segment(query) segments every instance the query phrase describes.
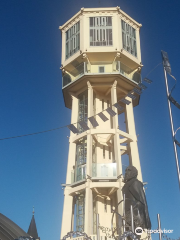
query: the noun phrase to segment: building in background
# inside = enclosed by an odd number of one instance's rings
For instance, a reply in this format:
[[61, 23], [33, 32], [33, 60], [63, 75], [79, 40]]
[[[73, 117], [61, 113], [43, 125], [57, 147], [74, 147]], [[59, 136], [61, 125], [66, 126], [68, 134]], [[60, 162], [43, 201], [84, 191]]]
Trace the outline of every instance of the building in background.
[[[117, 217], [112, 218], [112, 210], [123, 198], [121, 190], [124, 184], [122, 180], [123, 168], [122, 162], [123, 158], [128, 158], [128, 165], [132, 165], [136, 167], [138, 171], [138, 179], [142, 181], [141, 167], [139, 157], [133, 112], [133, 108], [139, 104], [139, 93], [140, 89], [138, 85], [141, 81], [141, 71], [142, 65], [141, 60], [140, 37], [139, 33], [142, 26], [129, 16], [118, 7], [113, 7], [109, 8], [83, 8], [63, 25], [60, 28], [62, 35], [62, 89], [66, 108], [72, 109], [71, 122], [78, 129], [78, 133], [71, 132], [69, 140], [69, 153], [68, 157], [66, 181], [64, 192], [64, 204], [61, 231], [61, 240], [69, 231], [82, 231], [96, 239], [106, 240], [108, 229], [117, 229], [116, 235], [120, 234], [118, 229], [120, 223]], [[118, 208], [118, 212], [122, 215], [124, 210], [121, 203]], [[118, 115], [125, 120], [125, 127], [118, 119]], [[117, 114], [114, 115], [111, 109]], [[107, 231], [102, 231], [103, 227]]]
[[0, 239], [3, 240], [24, 240], [22, 239], [29, 240], [40, 240], [39, 236], [38, 238], [37, 230], [34, 217], [34, 211], [33, 209], [33, 214], [31, 222], [29, 228], [28, 233], [27, 233], [23, 230], [16, 224], [11, 220], [2, 214], [0, 212]]
[[36, 226], [34, 214], [35, 213], [34, 210], [34, 206], [33, 209], [33, 213], [32, 218], [30, 223], [29, 228], [27, 233], [32, 237], [34, 238], [32, 239], [39, 240], [41, 239], [38, 237], [37, 227]]

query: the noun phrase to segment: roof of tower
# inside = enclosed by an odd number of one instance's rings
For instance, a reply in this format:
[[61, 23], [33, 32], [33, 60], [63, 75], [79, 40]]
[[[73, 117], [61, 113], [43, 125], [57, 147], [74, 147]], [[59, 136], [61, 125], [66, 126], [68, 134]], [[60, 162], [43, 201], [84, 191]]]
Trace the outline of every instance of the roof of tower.
[[142, 24], [141, 24], [136, 21], [123, 11], [121, 10], [119, 6], [115, 7], [109, 7], [93, 8], [81, 8], [80, 11], [73, 16], [66, 22], [61, 26], [59, 26], [59, 29], [62, 30], [67, 27], [69, 26], [67, 25], [72, 25], [74, 23], [75, 19], [78, 19], [79, 21], [79, 17], [85, 13], [93, 13], [95, 14], [99, 12], [103, 13], [107, 13], [118, 12], [120, 15], [122, 19], [127, 19], [134, 24], [139, 28], [143, 27], [142, 26]]
[[32, 218], [30, 223], [29, 228], [27, 233], [32, 237], [34, 238], [38, 238], [38, 234], [35, 221], [34, 214], [34, 206], [33, 209], [33, 213]]

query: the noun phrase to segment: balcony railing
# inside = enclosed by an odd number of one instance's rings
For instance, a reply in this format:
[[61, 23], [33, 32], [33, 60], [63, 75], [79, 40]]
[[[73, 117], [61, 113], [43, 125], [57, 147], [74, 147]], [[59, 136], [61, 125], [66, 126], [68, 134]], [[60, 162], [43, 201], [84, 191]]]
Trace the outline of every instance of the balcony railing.
[[115, 163], [93, 163], [92, 166], [92, 177], [95, 178], [116, 178], [117, 176], [117, 164]]
[[[117, 164], [115, 163], [92, 163], [92, 178], [102, 178], [107, 179], [107, 178], [111, 179], [112, 178], [116, 178], [117, 176]], [[73, 184], [77, 182], [82, 181], [86, 179], [86, 165], [82, 165], [77, 168], [77, 170], [71, 172], [71, 184]]]
[[[114, 238], [110, 238], [105, 236], [101, 236], [100, 234], [99, 239], [102, 240], [114, 240]], [[97, 235], [90, 235], [91, 239], [93, 240], [97, 240]], [[117, 235], [116, 234], [116, 236], [117, 236]]]
[[[99, 239], [102, 240], [114, 240], [114, 238], [109, 238], [105, 236], [101, 236], [101, 234]], [[74, 237], [70, 239], [77, 240], [84, 240], [86, 239], [82, 236], [77, 236], [79, 237]], [[97, 235], [90, 235], [91, 239], [93, 240], [97, 240]]]
[[116, 61], [112, 63], [108, 63], [104, 62], [92, 64], [85, 62], [80, 63], [78, 66], [74, 67], [72, 66], [71, 70], [69, 71], [65, 71], [65, 72], [62, 77], [62, 88], [66, 87], [68, 85], [73, 82], [77, 80], [81, 77], [85, 75], [113, 74], [120, 74], [127, 78], [127, 79], [132, 80], [137, 83], [140, 83], [141, 81], [141, 74], [135, 70], [132, 69], [127, 66], [119, 61]]
[[75, 183], [76, 182], [84, 180], [86, 177], [86, 165], [83, 165], [79, 166], [76, 170], [71, 172], [71, 184]]

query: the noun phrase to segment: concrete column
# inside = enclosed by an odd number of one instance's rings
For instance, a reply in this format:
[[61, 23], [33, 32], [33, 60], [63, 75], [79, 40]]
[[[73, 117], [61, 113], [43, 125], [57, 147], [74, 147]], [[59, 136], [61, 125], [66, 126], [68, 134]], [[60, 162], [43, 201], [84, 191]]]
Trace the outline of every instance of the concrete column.
[[[93, 115], [93, 89], [89, 81], [87, 82], [88, 90], [88, 117], [94, 116]], [[89, 127], [91, 127], [91, 125], [89, 122]]]
[[[113, 107], [112, 108], [117, 114], [117, 115], [113, 117], [113, 128], [115, 129], [114, 144], [114, 151], [115, 159], [117, 163], [117, 173], [118, 175], [122, 174], [121, 157], [120, 150], [120, 146], [119, 133], [117, 133], [118, 127], [119, 126], [118, 119], [118, 112], [117, 108]], [[112, 105], [116, 103], [117, 101], [117, 91], [116, 89], [117, 81], [115, 81], [111, 88], [111, 101]]]
[[62, 30], [62, 44], [63, 48], [62, 46], [61, 59], [61, 61], [63, 64], [66, 58], [65, 57], [66, 52], [65, 54], [66, 48], [66, 41], [65, 32], [66, 31]]
[[[68, 195], [68, 187], [66, 187], [64, 191], [64, 199], [63, 214], [62, 219], [61, 234], [61, 238], [62, 240], [63, 236], [67, 234], [67, 232], [71, 231], [72, 219], [72, 217], [73, 197]], [[72, 132], [70, 132], [69, 144], [69, 148], [68, 161], [67, 167], [66, 184], [71, 184], [71, 174], [73, 170], [73, 165], [75, 165], [76, 149], [76, 144], [71, 142], [72, 137], [76, 135]], [[73, 123], [77, 122], [78, 113], [77, 108], [78, 110], [78, 100], [75, 96], [71, 95], [72, 99], [72, 108], [71, 123]]]
[[88, 178], [86, 184], [85, 202], [85, 225], [84, 230], [87, 235], [89, 235], [93, 234], [93, 199], [92, 190], [90, 188], [90, 181]]
[[131, 164], [137, 168], [138, 172], [138, 177], [137, 177], [141, 182], [142, 180], [142, 176], [140, 162], [138, 150], [137, 140], [135, 126], [133, 110], [133, 106], [132, 102], [131, 98], [128, 98], [129, 102], [130, 100], [131, 102], [129, 105], [126, 105], [125, 117], [126, 121], [126, 127], [127, 133], [128, 133], [133, 136], [136, 140], [137, 141], [130, 142], [129, 147], [129, 156], [130, 164]]
[[61, 239], [69, 232], [73, 229], [71, 229], [72, 217], [72, 213], [73, 201], [73, 197], [71, 196], [69, 196], [68, 191], [68, 187], [66, 187], [64, 191], [64, 199], [63, 214], [62, 218], [61, 233]]
[[[86, 174], [90, 175], [91, 177], [92, 170], [91, 172], [92, 166], [92, 137], [90, 133], [90, 131], [87, 131], [88, 135], [87, 133], [87, 157], [86, 170]], [[89, 81], [87, 82], [88, 88], [88, 117], [92, 116], [93, 114], [93, 89]], [[88, 124], [89, 128], [92, 128], [92, 126], [90, 122], [88, 120]]]
[[[85, 233], [89, 235], [93, 233], [93, 228], [92, 230], [93, 225], [92, 222], [93, 216], [92, 195], [92, 191], [90, 188], [90, 181], [88, 178], [86, 183], [85, 198], [85, 220], [84, 225], [85, 223], [84, 229]], [[90, 176], [92, 176], [92, 137], [89, 130], [88, 132], [87, 130], [87, 157], [86, 170], [86, 174]], [[88, 90], [88, 117], [92, 116], [93, 114], [93, 89], [89, 81], [87, 82]], [[88, 124], [89, 128], [93, 128], [92, 127], [89, 121]]]
[[136, 38], [137, 44], [136, 42], [137, 46], [137, 57], [140, 63], [141, 61], [141, 55], [140, 42], [140, 29], [137, 29], [136, 32]]
[[83, 53], [85, 51], [84, 48], [84, 41], [85, 43], [84, 38], [84, 33], [83, 35], [85, 25], [84, 24], [84, 16], [81, 16], [80, 19], [80, 49]]
[[[118, 127], [118, 112], [117, 108], [113, 107], [112, 108], [117, 114], [117, 115], [113, 117], [113, 128], [115, 128], [114, 145], [114, 154], [117, 165], [117, 175], [118, 177], [121, 173], [122, 175], [122, 165], [121, 161], [120, 146], [119, 133], [117, 133]], [[112, 105], [116, 103], [117, 101], [117, 92], [116, 88], [117, 84], [117, 82], [116, 80], [112, 86], [111, 91], [111, 101]], [[119, 203], [122, 199], [121, 183], [121, 179], [120, 177], [118, 181], [119, 183], [119, 189], [117, 191], [117, 199]], [[123, 210], [122, 205], [119, 205], [118, 210], [118, 211], [121, 215], [123, 212]]]
[[[79, 99], [71, 93], [72, 103], [72, 108], [71, 119], [71, 123], [76, 123], [78, 119], [78, 112], [79, 106], [78, 108]], [[71, 132], [71, 134], [75, 135], [74, 134], [74, 133]]]
[[[71, 131], [70, 130], [69, 147], [68, 162], [67, 167], [66, 184], [71, 184], [71, 174], [73, 170], [73, 166], [75, 165], [76, 151], [76, 144], [72, 142], [72, 137], [73, 137], [77, 134], [75, 134]], [[77, 112], [78, 106], [78, 100], [75, 96], [71, 95], [72, 97], [72, 110], [71, 119], [71, 123], [75, 123], [77, 122], [78, 114], [78, 110]]]

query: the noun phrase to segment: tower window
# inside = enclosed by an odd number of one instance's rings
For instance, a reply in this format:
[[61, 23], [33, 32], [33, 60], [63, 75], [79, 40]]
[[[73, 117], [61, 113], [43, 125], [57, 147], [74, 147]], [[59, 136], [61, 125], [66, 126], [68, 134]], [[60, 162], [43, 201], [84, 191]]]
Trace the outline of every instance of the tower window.
[[[79, 104], [77, 105], [79, 105], [78, 114], [78, 122], [81, 121], [85, 121], [85, 123], [87, 123], [88, 109], [88, 92], [86, 91], [84, 92], [78, 96], [79, 100]], [[82, 132], [85, 130], [78, 124], [77, 126], [79, 131]]]
[[103, 146], [103, 158], [105, 158], [105, 146]]
[[105, 71], [105, 67], [103, 66], [99, 66], [99, 73], [104, 73]]
[[111, 159], [111, 147], [109, 147], [109, 159]]
[[75, 201], [76, 213], [76, 231], [80, 231], [83, 232], [84, 230], [84, 226], [85, 210], [85, 192], [84, 192], [79, 195], [75, 197]]
[[73, 55], [75, 53], [80, 49], [80, 21], [78, 22], [72, 26], [69, 30], [66, 31], [66, 59]]
[[85, 138], [83, 138], [79, 140], [76, 145], [76, 157], [75, 174], [75, 181], [79, 181], [84, 179], [86, 175], [86, 168], [87, 152], [87, 139]]
[[112, 17], [90, 17], [90, 46], [112, 46], [113, 42], [112, 41]]
[[102, 99], [102, 110], [104, 110], [104, 99]]
[[137, 57], [137, 53], [136, 38], [136, 30], [128, 24], [125, 21], [121, 20], [122, 30], [122, 38], [123, 48], [133, 55]]
[[107, 198], [105, 196], [104, 201], [104, 211], [107, 212]]

